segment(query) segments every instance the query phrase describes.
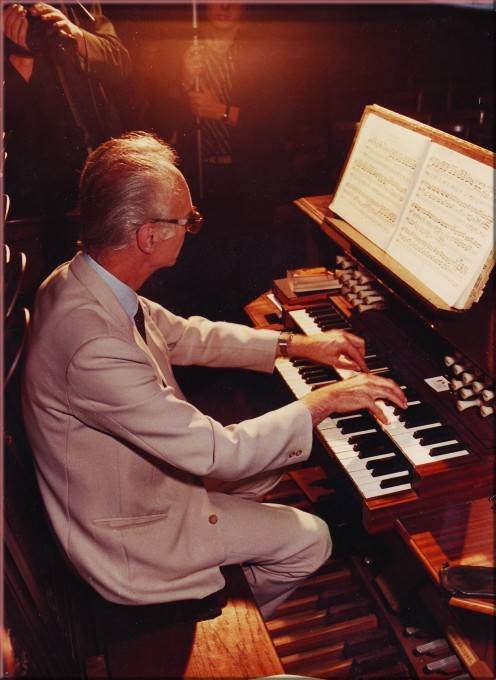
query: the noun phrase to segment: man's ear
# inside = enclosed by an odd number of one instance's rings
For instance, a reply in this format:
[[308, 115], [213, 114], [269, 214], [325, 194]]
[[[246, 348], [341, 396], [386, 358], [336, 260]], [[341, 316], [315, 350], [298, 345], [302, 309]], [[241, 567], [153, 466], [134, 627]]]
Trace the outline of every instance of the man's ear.
[[156, 243], [158, 236], [156, 233], [156, 228], [153, 224], [149, 223], [145, 223], [138, 228], [136, 232], [136, 239], [137, 245], [140, 251], [144, 253], [149, 253], [153, 251], [155, 243]]

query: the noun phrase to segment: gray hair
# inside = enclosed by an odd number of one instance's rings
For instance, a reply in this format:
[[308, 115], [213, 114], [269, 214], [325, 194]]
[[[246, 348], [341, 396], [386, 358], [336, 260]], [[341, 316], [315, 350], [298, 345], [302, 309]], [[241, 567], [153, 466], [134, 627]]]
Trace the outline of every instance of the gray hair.
[[138, 227], [157, 216], [156, 211], [164, 212], [168, 206], [163, 204], [173, 193], [181, 175], [175, 166], [176, 156], [174, 150], [156, 136], [146, 132], [131, 132], [105, 142], [90, 154], [82, 171], [79, 189], [79, 203], [81, 219], [80, 246], [86, 250], [119, 249], [125, 247]]

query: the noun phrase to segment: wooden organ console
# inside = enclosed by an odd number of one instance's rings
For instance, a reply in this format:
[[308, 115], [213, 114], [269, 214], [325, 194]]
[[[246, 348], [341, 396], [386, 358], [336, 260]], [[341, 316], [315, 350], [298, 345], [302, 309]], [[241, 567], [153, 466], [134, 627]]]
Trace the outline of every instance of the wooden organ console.
[[[495, 608], [493, 581], [484, 597], [447, 591], [441, 584], [442, 567], [468, 565], [494, 569], [494, 316], [491, 280], [479, 302], [463, 313], [436, 313], [371, 255], [346, 239], [332, 221], [328, 195], [295, 200], [295, 205], [317, 224], [323, 245], [322, 264], [335, 271], [343, 287], [317, 303], [276, 305], [274, 295], [263, 295], [244, 309], [256, 327], [285, 328], [308, 334], [334, 328], [344, 328], [365, 338], [369, 370], [393, 379], [406, 391], [409, 407], [404, 413], [384, 404], [390, 423], [383, 426], [367, 412], [330, 416], [314, 430], [321, 446], [305, 468], [289, 474], [290, 480], [301, 492], [304, 499], [329, 518], [331, 529], [341, 521], [332, 514], [348, 501], [360, 518], [359, 538], [349, 529], [347, 550], [312, 585], [289, 600], [267, 625], [286, 671], [317, 677], [405, 677], [494, 678], [493, 631]], [[308, 391], [350, 376], [351, 372], [280, 357], [276, 369], [294, 397], [300, 397]], [[392, 637], [383, 630], [384, 623], [392, 627], [396, 653], [390, 649]], [[429, 616], [428, 632], [416, 622], [425, 615]]]

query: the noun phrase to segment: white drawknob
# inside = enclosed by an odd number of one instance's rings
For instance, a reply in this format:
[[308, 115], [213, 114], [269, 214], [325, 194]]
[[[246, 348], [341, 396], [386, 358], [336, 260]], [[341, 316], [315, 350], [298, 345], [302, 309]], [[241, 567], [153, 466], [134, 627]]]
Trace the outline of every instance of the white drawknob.
[[466, 385], [472, 383], [475, 378], [475, 374], [473, 373], [467, 372], [463, 372], [461, 376], [462, 382]]
[[473, 396], [474, 394], [471, 388], [467, 387], [463, 387], [460, 391], [459, 393], [462, 398], [464, 399], [468, 399], [468, 398]]
[[494, 413], [495, 408], [486, 404], [482, 404], [480, 407], [480, 412], [481, 416], [485, 418]]
[[372, 295], [376, 295], [377, 291], [369, 287], [368, 288], [358, 291], [358, 294], [361, 299], [365, 299], [371, 296]]
[[467, 409], [478, 406], [481, 404], [481, 399], [475, 399], [471, 400], [467, 400], [467, 401], [462, 400], [458, 400], [456, 404], [457, 410], [461, 412]]
[[466, 367], [461, 364], [456, 363], [452, 365], [452, 371], [455, 376], [459, 375], [464, 372]]
[[367, 290], [371, 291], [374, 289], [367, 283], [360, 283], [357, 279], [357, 283], [352, 284], [352, 288], [354, 292], [358, 292]]
[[463, 387], [463, 383], [461, 380], [451, 379], [450, 382], [450, 386], [453, 391], [455, 391]]
[[444, 362], [445, 366], [449, 367], [456, 363], [456, 359], [454, 356], [450, 356], [448, 355], [444, 357]]
[[484, 389], [481, 393], [482, 400], [485, 402], [492, 401], [490, 400], [494, 399], [495, 395], [494, 391], [488, 389]]
[[385, 300], [384, 296], [377, 294], [375, 295], [370, 295], [364, 298], [365, 304], [381, 303], [385, 302]]
[[475, 394], [479, 393], [484, 389], [485, 385], [483, 382], [479, 381], [474, 381], [471, 386], [472, 389]]
[[341, 282], [344, 283], [348, 283], [348, 284], [355, 279], [355, 276], [356, 272], [354, 271], [349, 271], [347, 272], [341, 276]]
[[359, 304], [357, 308], [359, 312], [364, 312], [370, 310], [378, 310], [385, 309], [385, 305], [380, 303], [381, 302], [375, 302], [377, 303], [369, 304]]
[[494, 408], [493, 406], [489, 406], [486, 404], [482, 404], [480, 408], [480, 412], [482, 417], [485, 418], [493, 413], [494, 413]]

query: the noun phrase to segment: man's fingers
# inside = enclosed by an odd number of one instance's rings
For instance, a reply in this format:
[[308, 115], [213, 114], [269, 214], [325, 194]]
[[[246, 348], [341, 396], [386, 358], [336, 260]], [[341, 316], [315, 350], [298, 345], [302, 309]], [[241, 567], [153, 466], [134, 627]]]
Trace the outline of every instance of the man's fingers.
[[351, 333], [345, 331], [345, 335], [348, 340], [356, 347], [364, 352], [365, 348], [365, 340], [362, 338]]
[[387, 399], [401, 408], [407, 408], [407, 401], [404, 393], [396, 383], [389, 379], [378, 376], [375, 376], [375, 380], [380, 381], [375, 397], [376, 398]]
[[345, 356], [341, 356], [332, 364], [336, 368], [340, 368], [357, 371], [358, 372], [361, 370], [359, 365], [355, 362]]
[[362, 353], [352, 344], [348, 341], [346, 345], [343, 349], [343, 352], [353, 361], [358, 365], [363, 372], [368, 373], [369, 371]]
[[25, 40], [28, 22], [26, 16], [26, 10], [20, 5], [13, 5], [5, 11], [4, 22], [4, 31], [6, 36], [13, 42], [23, 47], [26, 47]]
[[386, 416], [382, 410], [373, 399], [370, 399], [368, 410], [381, 422], [386, 425], [388, 424], [388, 420]]

